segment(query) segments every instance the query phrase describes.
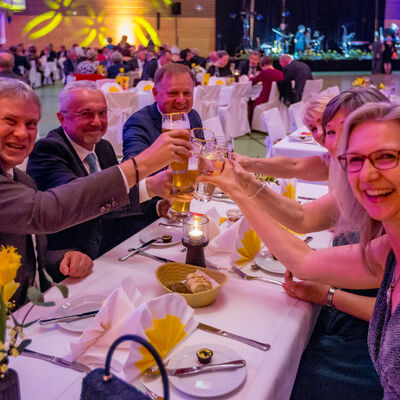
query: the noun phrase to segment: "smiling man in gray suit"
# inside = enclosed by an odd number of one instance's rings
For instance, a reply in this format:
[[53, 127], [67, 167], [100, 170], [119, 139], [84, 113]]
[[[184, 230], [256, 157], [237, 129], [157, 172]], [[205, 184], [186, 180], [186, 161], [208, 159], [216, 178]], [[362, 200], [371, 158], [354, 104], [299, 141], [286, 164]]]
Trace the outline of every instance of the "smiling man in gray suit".
[[[172, 132], [164, 135], [151, 146], [139, 155], [120, 164], [82, 178], [76, 179], [69, 183], [45, 192], [37, 192], [30, 178], [15, 167], [23, 162], [33, 149], [37, 133], [37, 127], [41, 112], [40, 100], [31, 88], [23, 82], [10, 79], [0, 79], [0, 245], [11, 245], [16, 247], [18, 252], [22, 255], [23, 263], [18, 272], [17, 279], [21, 286], [14, 297], [18, 307], [26, 301], [26, 289], [33, 284], [37, 268], [41, 270], [49, 267], [50, 260], [46, 259], [45, 248], [38, 243], [38, 256], [36, 261], [32, 234], [43, 234], [55, 232], [96, 217], [129, 204], [129, 189], [137, 184], [139, 180], [153, 173], [174, 161], [182, 161], [182, 156], [190, 156], [190, 146], [187, 140], [181, 139]], [[64, 257], [59, 267], [64, 275], [77, 276], [84, 276], [91, 272], [91, 261], [84, 266], [75, 258]]]

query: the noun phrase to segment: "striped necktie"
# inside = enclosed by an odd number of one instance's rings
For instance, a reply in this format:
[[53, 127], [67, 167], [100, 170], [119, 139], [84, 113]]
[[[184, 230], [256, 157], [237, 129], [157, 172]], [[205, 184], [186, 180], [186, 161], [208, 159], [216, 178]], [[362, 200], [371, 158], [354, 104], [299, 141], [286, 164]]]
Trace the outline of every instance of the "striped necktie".
[[99, 171], [98, 170], [98, 169], [95, 156], [93, 153], [89, 153], [84, 160], [85, 161], [86, 161], [89, 166], [89, 173], [91, 174]]

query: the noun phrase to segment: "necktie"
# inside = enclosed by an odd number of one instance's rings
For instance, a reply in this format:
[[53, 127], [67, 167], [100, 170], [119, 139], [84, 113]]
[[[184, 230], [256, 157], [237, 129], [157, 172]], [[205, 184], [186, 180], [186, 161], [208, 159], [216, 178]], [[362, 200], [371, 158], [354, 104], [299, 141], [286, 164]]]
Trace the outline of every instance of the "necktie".
[[86, 161], [89, 166], [89, 172], [90, 174], [94, 173], [98, 171], [98, 167], [97, 167], [95, 155], [93, 153], [89, 153], [84, 160]]

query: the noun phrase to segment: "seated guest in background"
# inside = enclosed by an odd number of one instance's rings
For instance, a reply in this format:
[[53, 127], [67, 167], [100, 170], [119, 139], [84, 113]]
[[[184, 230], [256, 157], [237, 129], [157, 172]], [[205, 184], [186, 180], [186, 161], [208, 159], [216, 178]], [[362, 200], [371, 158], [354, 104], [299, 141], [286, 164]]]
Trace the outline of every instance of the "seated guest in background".
[[271, 90], [272, 82], [277, 81], [281, 81], [283, 78], [283, 73], [273, 67], [273, 58], [269, 56], [266, 56], [261, 59], [260, 65], [262, 70], [256, 77], [249, 78], [253, 85], [259, 82], [263, 83], [262, 84], [262, 89], [259, 96], [253, 103], [251, 110], [251, 115], [249, 115], [249, 120], [252, 121], [252, 113], [257, 105], [264, 103], [268, 101], [270, 92]]
[[165, 49], [160, 52], [160, 56], [158, 60], [154, 58], [150, 61], [146, 63], [144, 67], [142, 79], [145, 80], [154, 80], [155, 75], [157, 70], [167, 64], [171, 62], [171, 53], [169, 50]]
[[120, 69], [123, 68], [125, 72], [127, 72], [127, 68], [128, 67], [123, 64], [123, 58], [121, 53], [117, 51], [116, 51], [111, 55], [110, 59], [112, 65], [107, 68], [107, 77], [111, 79], [114, 79], [120, 73]]
[[16, 46], [11, 46], [10, 49], [14, 56], [14, 63], [13, 72], [18, 75], [23, 76], [25, 79], [27, 71], [29, 71], [31, 67], [27, 56], [26, 56], [23, 44], [19, 44]]
[[43, 55], [46, 59], [46, 61], [51, 62], [56, 60], [57, 56], [56, 52], [53, 49], [53, 45], [50, 43], [51, 44], [47, 44], [42, 52], [41, 51], [40, 57], [43, 57]]
[[191, 64], [199, 65], [204, 68], [206, 67], [206, 64], [207, 60], [199, 55], [199, 49], [197, 48], [193, 48], [191, 49], [193, 56], [190, 61]]
[[248, 60], [242, 60], [239, 65], [239, 69], [240, 75], [248, 75], [250, 79], [251, 78], [256, 76], [262, 69], [261, 68], [260, 62], [261, 56], [259, 52], [257, 51], [251, 51]]
[[67, 53], [67, 58], [64, 62], [63, 64], [64, 68], [64, 83], [65, 85], [68, 81], [68, 77], [73, 75], [76, 71], [77, 67], [77, 55], [75, 51], [75, 50], [70, 49]]
[[77, 73], [80, 74], [93, 74], [97, 73], [98, 65], [96, 61], [97, 57], [97, 53], [93, 50], [89, 49], [91, 50], [87, 50], [86, 55], [87, 59], [78, 63], [77, 68]]
[[147, 52], [146, 48], [142, 47], [139, 47], [136, 53], [137, 64], [137, 68], [135, 68], [135, 70], [138, 69], [140, 79], [143, 75], [144, 66], [146, 62]]
[[215, 65], [217, 63], [218, 59], [218, 55], [217, 51], [211, 51], [209, 54], [209, 56], [206, 61], [206, 65], [207, 69], [211, 66]]
[[192, 51], [188, 48], [185, 49], [180, 51], [180, 59], [181, 59], [180, 63], [189, 67], [190, 69], [191, 67], [191, 60], [193, 56], [193, 55]]
[[25, 79], [20, 75], [13, 72], [14, 62], [14, 55], [8, 52], [1, 51], [0, 54], [0, 77], [3, 78], [17, 79], [22, 81], [25, 82]]
[[[68, 84], [60, 93], [58, 118], [61, 124], [59, 128], [51, 131], [46, 138], [39, 140], [30, 156], [27, 171], [34, 179], [40, 191], [47, 190], [69, 182], [74, 179], [86, 176], [92, 173], [118, 164], [117, 158], [111, 144], [102, 138], [107, 129], [107, 104], [103, 93], [97, 89], [94, 82], [79, 81]], [[49, 248], [55, 250], [59, 249], [65, 246], [79, 250], [87, 254], [94, 260], [158, 218], [155, 201], [145, 201], [155, 196], [169, 196], [169, 175], [166, 171], [162, 173], [142, 180], [137, 188], [130, 190], [131, 204], [129, 208], [108, 214], [48, 236]]]
[[66, 58], [67, 54], [66, 46], [62, 45], [61, 44], [60, 49], [57, 53], [57, 59], [64, 58]]
[[[10, 79], [0, 79], [0, 245], [13, 245], [22, 256], [22, 267], [18, 270], [17, 280], [21, 283], [18, 305], [25, 301], [26, 288], [33, 283], [36, 269], [34, 252], [31, 234], [41, 234], [52, 233], [99, 216], [129, 204], [128, 189], [137, 185], [137, 178], [143, 178], [169, 164], [173, 161], [182, 161], [181, 155], [188, 156], [190, 147], [187, 141], [178, 137], [172, 132], [166, 133], [150, 148], [135, 158], [137, 170], [132, 159], [81, 179], [75, 179], [69, 183], [45, 192], [37, 192], [33, 187], [33, 180], [13, 167], [22, 163], [32, 150], [35, 142], [41, 111], [40, 100], [32, 89], [21, 81]], [[43, 268], [49, 268], [50, 273], [56, 269], [61, 260], [60, 270], [63, 275], [79, 277], [88, 275], [93, 265], [88, 257], [69, 252], [58, 258], [56, 253], [44, 254], [45, 243], [39, 236], [38, 247], [38, 263], [39, 271]], [[188, 137], [187, 132], [180, 132], [180, 137]]]
[[218, 58], [215, 64], [210, 66], [207, 71], [211, 76], [222, 77], [227, 77], [232, 75], [232, 73], [230, 69], [230, 62], [229, 64], [230, 59], [229, 55], [226, 51], [222, 50], [221, 50], [217, 52], [217, 54]]
[[193, 103], [194, 78], [190, 69], [183, 65], [175, 63], [170, 63], [157, 70], [154, 81], [153, 94], [156, 101], [153, 105], [146, 106], [132, 115], [126, 122], [123, 129], [123, 149], [124, 159], [126, 159], [140, 153], [151, 145], [162, 134], [162, 114], [171, 113], [188, 113], [191, 128], [199, 127], [203, 126], [199, 115], [196, 111], [192, 109]]
[[107, 37], [107, 45], [104, 47], [106, 47], [110, 50], [114, 50], [115, 48], [116, 47], [112, 44], [113, 40], [111, 37]]
[[[284, 99], [285, 104], [289, 105], [290, 104], [300, 101], [302, 96], [303, 91], [306, 80], [311, 80], [313, 79], [310, 67], [305, 63], [298, 60], [294, 60], [289, 54], [285, 54], [280, 57], [279, 61], [281, 66], [282, 66], [284, 78], [282, 82], [278, 85], [281, 95]], [[292, 79], [295, 83], [294, 89], [292, 86]]]

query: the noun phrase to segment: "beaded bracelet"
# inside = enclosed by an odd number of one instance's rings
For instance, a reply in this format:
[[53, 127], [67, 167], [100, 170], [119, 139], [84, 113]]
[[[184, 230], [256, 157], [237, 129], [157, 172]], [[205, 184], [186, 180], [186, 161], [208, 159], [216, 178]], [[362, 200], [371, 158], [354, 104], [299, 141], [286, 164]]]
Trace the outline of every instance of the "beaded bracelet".
[[253, 198], [257, 197], [262, 190], [263, 190], [266, 183], [267, 182], [263, 182], [262, 184], [261, 182], [261, 185], [254, 194], [250, 195], [248, 195], [249, 198]]
[[134, 186], [134, 187], [138, 186], [139, 182], [139, 174], [138, 167], [136, 161], [134, 157], [131, 157], [131, 159], [134, 165], [135, 169], [136, 178], [136, 182]]

